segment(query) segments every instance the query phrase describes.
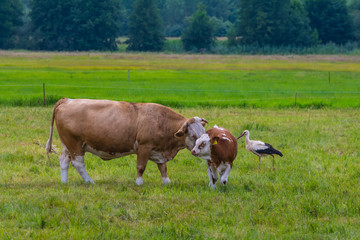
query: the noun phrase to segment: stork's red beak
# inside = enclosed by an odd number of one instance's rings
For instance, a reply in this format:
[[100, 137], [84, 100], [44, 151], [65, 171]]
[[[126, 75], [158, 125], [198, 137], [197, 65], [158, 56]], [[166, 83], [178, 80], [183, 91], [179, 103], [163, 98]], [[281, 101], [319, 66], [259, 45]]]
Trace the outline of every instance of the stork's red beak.
[[238, 139], [245, 135], [245, 133], [244, 133], [240, 135], [237, 139]]

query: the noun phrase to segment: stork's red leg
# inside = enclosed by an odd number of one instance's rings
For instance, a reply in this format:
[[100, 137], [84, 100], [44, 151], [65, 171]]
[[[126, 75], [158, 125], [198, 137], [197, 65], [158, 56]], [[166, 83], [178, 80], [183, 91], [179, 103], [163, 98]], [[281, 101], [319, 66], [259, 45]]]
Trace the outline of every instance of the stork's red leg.
[[260, 171], [261, 157], [260, 155], [259, 157], [259, 162], [258, 171]]

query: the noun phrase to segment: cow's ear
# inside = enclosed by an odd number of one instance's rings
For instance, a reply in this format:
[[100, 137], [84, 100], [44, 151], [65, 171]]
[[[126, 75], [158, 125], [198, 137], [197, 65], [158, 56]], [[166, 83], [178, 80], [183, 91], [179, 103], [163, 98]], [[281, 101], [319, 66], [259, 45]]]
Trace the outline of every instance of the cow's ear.
[[174, 136], [179, 138], [183, 136], [185, 134], [184, 131], [182, 131], [181, 129], [177, 131], [174, 135]]
[[210, 143], [211, 141], [211, 145], [215, 145], [218, 144], [219, 138], [220, 137], [213, 137], [212, 139], [211, 137]]
[[208, 125], [208, 121], [206, 119], [202, 118], [201, 121], [202, 126], [205, 127], [206, 125], [207, 123]]
[[184, 123], [182, 127], [174, 134], [175, 137], [179, 137], [179, 138], [183, 136], [187, 131], [188, 123], [186, 123], [188, 122]]

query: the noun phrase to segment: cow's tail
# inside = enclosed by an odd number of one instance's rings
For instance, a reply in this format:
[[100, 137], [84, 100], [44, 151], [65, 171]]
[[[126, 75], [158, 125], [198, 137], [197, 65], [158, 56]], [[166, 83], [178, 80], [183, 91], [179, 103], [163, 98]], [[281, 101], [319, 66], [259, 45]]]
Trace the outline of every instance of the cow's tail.
[[55, 152], [52, 145], [53, 129], [54, 122], [55, 118], [56, 109], [63, 103], [69, 100], [67, 99], [69, 98], [62, 98], [56, 103], [53, 109], [52, 120], [51, 119], [50, 134], [49, 139], [47, 141], [45, 149], [48, 157], [50, 161], [49, 153]]

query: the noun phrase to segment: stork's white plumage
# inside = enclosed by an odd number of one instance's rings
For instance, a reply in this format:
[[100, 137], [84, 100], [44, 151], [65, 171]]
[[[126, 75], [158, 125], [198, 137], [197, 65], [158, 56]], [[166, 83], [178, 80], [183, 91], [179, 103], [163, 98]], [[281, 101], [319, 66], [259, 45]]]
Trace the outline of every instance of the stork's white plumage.
[[271, 155], [273, 158], [273, 170], [275, 170], [274, 163], [274, 154], [276, 154], [282, 157], [283, 155], [281, 152], [275, 149], [269, 144], [265, 143], [261, 141], [250, 140], [249, 137], [250, 134], [248, 130], [246, 130], [236, 139], [238, 139], [245, 135], [246, 143], [246, 149], [258, 156], [259, 156], [259, 164], [258, 168], [260, 172], [261, 157], [268, 156], [266, 155]]

